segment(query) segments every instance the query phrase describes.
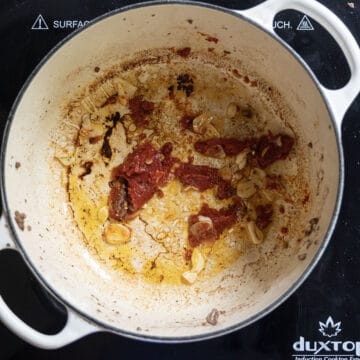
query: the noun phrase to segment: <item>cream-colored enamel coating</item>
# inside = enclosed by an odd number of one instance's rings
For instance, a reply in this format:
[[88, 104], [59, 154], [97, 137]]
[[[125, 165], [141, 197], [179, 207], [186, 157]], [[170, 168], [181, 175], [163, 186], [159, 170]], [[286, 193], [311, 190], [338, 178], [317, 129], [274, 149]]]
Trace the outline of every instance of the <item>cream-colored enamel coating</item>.
[[[159, 337], [166, 339], [205, 335], [234, 326], [255, 316], [282, 297], [301, 276], [322, 244], [334, 211], [338, 192], [340, 168], [337, 141], [328, 110], [314, 82], [304, 67], [279, 43], [255, 26], [231, 14], [200, 6], [166, 4], [134, 9], [108, 17], [75, 36], [50, 57], [31, 82], [16, 110], [10, 130], [5, 161], [5, 190], [12, 219], [16, 210], [26, 214], [25, 230], [21, 231], [14, 225], [22, 247], [32, 265], [51, 288], [69, 305], [106, 326], [133, 335]], [[303, 143], [313, 145], [308, 147], [312, 177], [311, 191], [316, 199], [308, 218], [319, 218], [318, 229], [298, 243], [298, 252], [291, 257], [285, 252], [267, 263], [259, 262], [259, 252], [247, 252], [243, 261], [250, 264], [244, 268], [240, 262], [227, 272], [211, 279], [188, 287], [165, 287], [122, 279], [96, 262], [79, 239], [80, 235], [73, 222], [64, 189], [59, 185], [61, 172], [55, 172], [48, 165], [54, 155], [49, 144], [63, 118], [60, 110], [64, 103], [68, 102], [76, 89], [93, 80], [95, 66], [106, 68], [125, 56], [139, 50], [163, 47], [190, 47], [195, 50], [207, 49], [209, 45], [200, 32], [209, 34], [219, 39], [219, 46], [232, 52], [229, 56], [241, 61], [251, 74], [267, 81], [291, 108], [297, 120], [292, 126]], [[206, 317], [215, 307], [220, 313], [218, 323], [214, 326], [206, 322]], [[63, 141], [59, 133], [57, 141]], [[17, 161], [21, 167], [14, 167]]]

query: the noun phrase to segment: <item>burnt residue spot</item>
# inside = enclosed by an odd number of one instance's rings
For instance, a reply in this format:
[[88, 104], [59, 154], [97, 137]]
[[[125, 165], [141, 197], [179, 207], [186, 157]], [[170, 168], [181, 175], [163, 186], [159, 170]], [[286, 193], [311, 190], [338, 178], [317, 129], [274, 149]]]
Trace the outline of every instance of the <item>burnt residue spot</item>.
[[187, 21], [189, 24], [193, 24], [193, 20], [191, 19], [187, 19]]
[[120, 113], [116, 112], [106, 119], [109, 120], [113, 123], [112, 124], [108, 126], [104, 136], [102, 147], [101, 146], [100, 152], [102, 156], [108, 159], [110, 159], [112, 155], [112, 150], [109, 141], [110, 137], [112, 134], [113, 129], [115, 128], [117, 124], [120, 120]]
[[84, 172], [78, 176], [81, 180], [87, 175], [90, 174], [92, 169], [93, 163], [92, 161], [86, 161], [85, 163], [81, 164], [81, 167], [84, 168]]
[[298, 256], [298, 260], [303, 261], [306, 259], [307, 255], [306, 253], [302, 253], [304, 254], [299, 254]]
[[218, 43], [219, 40], [215, 37], [212, 36], [208, 36], [207, 35], [206, 40], [210, 42]]
[[210, 47], [208, 48], [208, 52], [213, 52], [215, 49], [216, 48]]
[[177, 78], [177, 90], [181, 90], [185, 92], [186, 96], [189, 97], [194, 90], [194, 83], [192, 78], [191, 78], [189, 74], [180, 74]]
[[271, 222], [272, 217], [273, 213], [272, 205], [270, 202], [269, 204], [263, 205], [258, 205], [256, 208], [256, 226], [261, 230], [265, 229]]
[[104, 107], [110, 104], [112, 104], [116, 103], [116, 102], [118, 98], [118, 94], [116, 94], [118, 93], [114, 94], [107, 99], [101, 106], [102, 107]]
[[16, 162], [15, 165], [15, 169], [19, 169], [21, 167], [21, 163], [20, 162]]
[[98, 73], [100, 71], [100, 67], [99, 66], [95, 66], [94, 71], [94, 72]]
[[232, 53], [231, 52], [227, 50], [225, 50], [223, 51], [224, 55], [228, 55]]
[[157, 15], [155, 14], [151, 14], [151, 17], [155, 17]]
[[25, 227], [25, 222], [26, 214], [20, 212], [16, 210], [14, 214], [14, 219], [18, 226], [21, 231], [24, 231]]
[[311, 149], [313, 148], [313, 146], [312, 142], [310, 142], [306, 145]]
[[176, 51], [176, 54], [180, 56], [185, 58], [188, 57], [191, 51], [191, 48], [189, 47], [183, 47], [185, 48], [181, 48]]
[[94, 137], [90, 137], [89, 139], [89, 143], [91, 144], [95, 144], [99, 142], [102, 138], [102, 136], [96, 136]]
[[281, 233], [285, 235], [286, 234], [288, 234], [288, 228], [286, 227], [282, 227], [281, 229]]
[[325, 174], [324, 175], [324, 171], [325, 170], [321, 169], [317, 172], [317, 184], [316, 195], [317, 197], [320, 193], [320, 189], [322, 181], [323, 182]]
[[319, 218], [315, 217], [317, 218], [314, 218], [310, 219], [308, 228], [304, 231], [305, 236], [310, 236], [312, 234], [314, 230], [316, 230], [318, 222], [319, 222]]
[[313, 243], [313, 241], [309, 239], [306, 241], [306, 249], [309, 249], [310, 247]]
[[310, 196], [310, 194], [308, 193], [306, 193], [302, 201], [303, 206], [304, 205], [309, 202]]
[[174, 85], [170, 85], [168, 88], [169, 96], [170, 99], [174, 99]]
[[217, 325], [220, 313], [219, 312], [215, 307], [214, 309], [212, 309], [210, 313], [207, 315], [206, 320], [209, 324], [214, 326]]
[[244, 107], [243, 106], [240, 110], [242, 116], [250, 119], [251, 118], [253, 117], [253, 111], [249, 104], [248, 106]]
[[206, 41], [211, 42], [218, 43], [219, 39], [215, 37], [205, 33], [199, 32], [200, 35], [204, 36]]
[[237, 69], [233, 69], [232, 72], [236, 77], [241, 77], [241, 75]]
[[110, 159], [112, 155], [112, 150], [109, 141], [109, 139], [112, 133], [113, 128], [108, 128], [106, 132], [104, 137], [103, 144], [100, 151], [102, 156], [103, 156], [106, 158]]
[[324, 161], [324, 155], [323, 152], [320, 156], [320, 161]]

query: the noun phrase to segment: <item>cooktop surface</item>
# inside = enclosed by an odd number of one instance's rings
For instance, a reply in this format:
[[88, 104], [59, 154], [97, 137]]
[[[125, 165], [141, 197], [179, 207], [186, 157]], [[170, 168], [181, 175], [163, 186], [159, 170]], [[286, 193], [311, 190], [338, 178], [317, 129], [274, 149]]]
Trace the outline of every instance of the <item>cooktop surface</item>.
[[[185, 344], [154, 344], [132, 340], [105, 332], [93, 334], [60, 349], [49, 351], [35, 348], [24, 342], [0, 323], [0, 359], [77, 359], [81, 356], [91, 359], [143, 359], [193, 359], [197, 358], [216, 359], [349, 359], [360, 359], [360, 273], [360, 189], [358, 185], [360, 174], [360, 97], [351, 106], [343, 121], [342, 135], [345, 158], [345, 190], [340, 216], [330, 243], [324, 255], [310, 276], [296, 292], [274, 311], [252, 325], [226, 336], [201, 342]], [[3, 46], [0, 55], [0, 131], [2, 132], [10, 110], [18, 92], [30, 73], [46, 53], [63, 38], [92, 19], [108, 11], [133, 3], [127, 0], [65, 0], [57, 2], [42, 0], [1, 0], [0, 5], [0, 38]], [[53, 334], [59, 331], [66, 321], [66, 313], [63, 307], [46, 293], [31, 274], [18, 254], [10, 249], [0, 253], [0, 293], [15, 312], [30, 325], [46, 334]], [[288, 10], [276, 15], [273, 25], [279, 35], [289, 43], [307, 62], [324, 85], [333, 89], [343, 86], [349, 78], [349, 69], [340, 50], [330, 36], [310, 17], [294, 11]], [[360, 42], [360, 3], [343, 0], [320, 1], [337, 14], [349, 27], [356, 39]], [[259, 0], [215, 0], [210, 3], [233, 9], [244, 9], [263, 2]]]

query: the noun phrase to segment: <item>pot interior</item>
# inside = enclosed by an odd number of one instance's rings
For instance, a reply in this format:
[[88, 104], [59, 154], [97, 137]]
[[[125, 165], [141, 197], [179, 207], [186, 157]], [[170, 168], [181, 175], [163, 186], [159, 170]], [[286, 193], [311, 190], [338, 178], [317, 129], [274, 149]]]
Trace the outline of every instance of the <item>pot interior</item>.
[[[107, 16], [69, 39], [46, 59], [27, 85], [17, 104], [8, 133], [6, 152], [4, 160], [4, 186], [6, 194], [6, 205], [18, 243], [32, 268], [60, 299], [83, 314], [120, 333], [167, 339], [184, 339], [195, 336], [202, 337], [245, 325], [267, 312], [294, 288], [309, 270], [324, 246], [336, 207], [340, 181], [340, 162], [338, 143], [329, 112], [313, 79], [305, 67], [282, 45], [271, 36], [245, 19], [226, 11], [200, 5], [178, 4], [163, 4], [133, 8]], [[250, 81], [257, 81], [258, 101], [268, 102], [272, 110], [295, 135], [298, 160], [294, 160], [307, 183], [298, 189], [304, 204], [296, 204], [301, 214], [293, 230], [285, 234], [277, 228], [270, 232], [269, 238], [256, 248], [250, 247], [230, 266], [208, 278], [201, 279], [192, 285], [151, 283], [137, 277], [130, 278], [104, 264], [83, 241], [83, 235], [74, 222], [73, 212], [66, 189], [67, 174], [63, 165], [56, 161], [56, 145], [68, 143], [69, 137], [63, 126], [81, 108], [79, 100], [91, 83], [103, 84], [116, 64], [132, 59], [137, 52], [149, 62], [167, 62], [154, 56], [159, 49], [188, 49], [205, 63], [212, 63], [246, 85]], [[19, 229], [19, 218], [15, 222], [15, 212], [26, 215], [23, 230]], [[219, 317], [214, 321], [207, 316], [211, 313]], [[282, 215], [278, 210], [273, 215], [279, 219]], [[187, 61], [183, 56], [176, 57], [177, 61]]]

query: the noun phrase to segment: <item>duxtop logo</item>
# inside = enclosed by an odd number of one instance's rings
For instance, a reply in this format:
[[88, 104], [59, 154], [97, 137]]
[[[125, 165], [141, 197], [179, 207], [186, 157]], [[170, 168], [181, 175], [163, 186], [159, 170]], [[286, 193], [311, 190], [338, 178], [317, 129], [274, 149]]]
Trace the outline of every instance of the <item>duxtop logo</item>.
[[300, 336], [298, 340], [293, 343], [293, 349], [294, 353], [292, 355], [293, 359], [298, 360], [360, 360], [360, 341], [346, 340], [342, 341], [335, 339], [342, 330], [342, 321], [335, 322], [330, 315], [325, 322], [320, 321], [318, 322], [319, 326], [318, 330], [323, 337], [322, 340], [318, 339], [314, 340], [307, 340], [304, 336]]

